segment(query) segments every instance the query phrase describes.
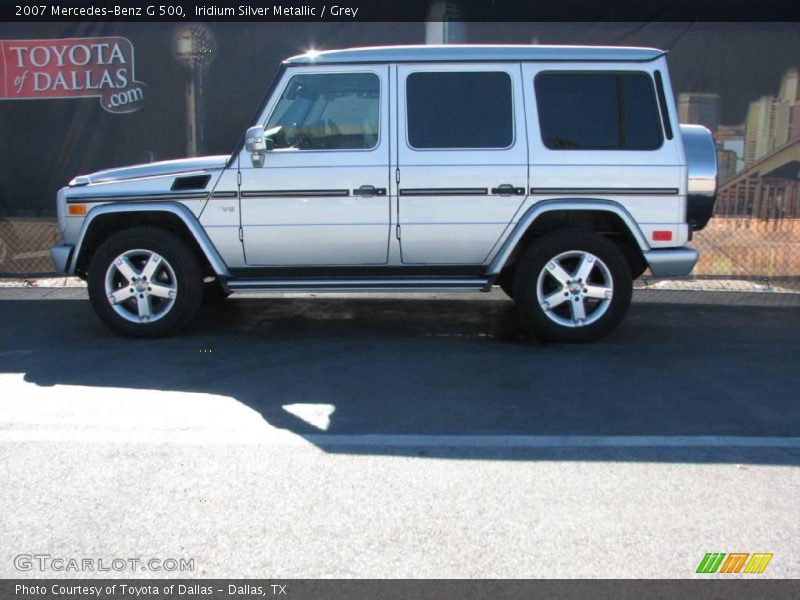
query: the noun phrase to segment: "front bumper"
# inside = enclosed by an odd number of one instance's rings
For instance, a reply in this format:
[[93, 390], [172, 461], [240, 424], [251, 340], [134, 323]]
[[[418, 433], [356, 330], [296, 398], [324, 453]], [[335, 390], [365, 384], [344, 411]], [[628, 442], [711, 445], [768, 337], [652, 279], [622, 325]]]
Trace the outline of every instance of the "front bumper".
[[52, 261], [55, 267], [56, 272], [63, 275], [71, 275], [68, 271], [71, 256], [74, 246], [65, 244], [60, 244], [52, 247], [50, 252]]
[[652, 250], [644, 252], [644, 256], [654, 277], [671, 277], [684, 276], [690, 274], [697, 262], [699, 256], [697, 250], [691, 248], [684, 247], [678, 248]]

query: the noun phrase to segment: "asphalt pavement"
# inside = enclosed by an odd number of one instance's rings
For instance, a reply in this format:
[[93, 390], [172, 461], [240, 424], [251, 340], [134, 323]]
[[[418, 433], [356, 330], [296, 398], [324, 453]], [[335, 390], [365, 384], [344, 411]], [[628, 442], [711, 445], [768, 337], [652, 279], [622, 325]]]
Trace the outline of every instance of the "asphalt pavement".
[[[543, 344], [520, 335], [512, 303], [500, 293], [315, 297], [309, 294], [233, 298], [205, 310], [188, 332], [165, 340], [129, 340], [114, 336], [93, 316], [83, 289], [0, 288], [0, 577], [175, 576], [225, 577], [691, 577], [706, 552], [768, 552], [774, 556], [762, 577], [800, 577], [800, 368], [800, 294], [638, 291], [627, 319], [611, 337], [592, 345]], [[190, 558], [193, 571], [61, 572], [17, 569], [16, 556], [36, 553], [65, 558]]]

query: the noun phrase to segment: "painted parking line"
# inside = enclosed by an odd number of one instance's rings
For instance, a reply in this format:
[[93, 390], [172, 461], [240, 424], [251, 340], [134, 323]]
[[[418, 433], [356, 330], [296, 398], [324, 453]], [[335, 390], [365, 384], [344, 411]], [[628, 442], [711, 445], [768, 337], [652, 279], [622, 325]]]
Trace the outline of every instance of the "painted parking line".
[[638, 447], [667, 447], [671, 448], [706, 447], [800, 448], [800, 437], [752, 437], [730, 436], [558, 436], [494, 435], [337, 435], [318, 435], [314, 434], [306, 437], [322, 445], [375, 445], [404, 447], [409, 446], [531, 448], [555, 448], [578, 447], [596, 448], [607, 447], [615, 448]]
[[314, 434], [300, 435], [287, 430], [275, 428], [265, 423], [263, 428], [243, 430], [178, 431], [174, 430], [59, 429], [0, 429], [0, 443], [47, 442], [158, 443], [183, 444], [225, 443], [237, 445], [261, 444], [282, 446], [416, 448], [519, 448], [523, 449], [590, 448], [733, 448], [800, 449], [800, 437], [683, 436], [576, 436], [470, 435], [334, 434]]

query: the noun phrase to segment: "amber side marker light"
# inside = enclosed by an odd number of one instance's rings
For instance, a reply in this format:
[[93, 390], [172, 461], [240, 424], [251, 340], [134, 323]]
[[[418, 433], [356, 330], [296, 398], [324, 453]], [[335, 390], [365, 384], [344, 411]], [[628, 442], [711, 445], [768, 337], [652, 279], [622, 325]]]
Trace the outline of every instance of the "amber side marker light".
[[86, 210], [86, 206], [81, 204], [73, 204], [68, 207], [68, 215], [78, 216], [85, 215], [87, 211]]
[[672, 231], [657, 230], [652, 232], [652, 239], [655, 241], [671, 241], [673, 236]]

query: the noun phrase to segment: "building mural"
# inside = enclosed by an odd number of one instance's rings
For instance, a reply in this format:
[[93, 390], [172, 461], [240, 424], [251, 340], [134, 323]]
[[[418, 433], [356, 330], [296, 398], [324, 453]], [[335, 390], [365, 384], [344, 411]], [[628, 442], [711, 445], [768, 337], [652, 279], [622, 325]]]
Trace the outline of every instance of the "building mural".
[[[681, 122], [704, 124], [714, 132], [718, 148], [721, 188], [714, 221], [692, 243], [711, 245], [699, 272], [710, 275], [797, 276], [800, 267], [780, 267], [781, 252], [772, 244], [779, 234], [767, 233], [779, 223], [785, 244], [794, 244], [795, 233], [786, 233], [798, 218], [798, 176], [800, 157], [800, 23], [462, 23], [457, 2], [432, 1], [427, 23], [204, 23], [0, 23], [0, 40], [6, 61], [0, 81], [0, 95], [9, 97], [9, 83], [29, 71], [46, 73], [25, 78], [26, 92], [13, 101], [0, 100], [0, 249], [0, 272], [38, 272], [51, 269], [46, 250], [57, 234], [54, 227], [54, 194], [74, 175], [112, 167], [197, 154], [229, 153], [243, 132], [284, 57], [310, 50], [384, 44], [473, 43], [626, 45], [659, 47], [669, 51], [670, 72]], [[768, 245], [770, 254], [749, 259], [735, 258]], [[108, 78], [98, 69], [130, 67], [123, 80], [111, 69]], [[727, 248], [725, 236], [743, 240], [743, 248]], [[123, 40], [111, 66], [111, 40]], [[81, 47], [109, 43], [91, 56]], [[120, 105], [119, 91], [132, 101]], [[51, 47], [48, 66], [45, 51], [36, 47]], [[36, 99], [22, 100], [31, 89]], [[786, 246], [799, 257], [798, 246]]]
[[716, 140], [719, 169], [720, 191], [716, 206], [716, 214], [724, 216], [744, 216], [767, 219], [795, 218], [800, 216], [798, 197], [798, 178], [800, 174], [800, 68], [792, 67], [784, 72], [777, 88], [777, 96], [764, 95], [748, 103], [745, 122], [734, 125], [719, 125], [721, 96], [707, 93], [680, 93], [678, 102], [680, 122], [704, 125], [712, 131]]
[[791, 66], [782, 75], [776, 95], [763, 95], [749, 103], [744, 122], [736, 125], [719, 125], [720, 95], [682, 92], [679, 96], [679, 115], [682, 122], [703, 124], [713, 131], [716, 142], [720, 184], [714, 217], [705, 232], [698, 235], [695, 243], [701, 251], [701, 261], [696, 271], [704, 274], [764, 278], [800, 279], [800, 114], [800, 69]]

